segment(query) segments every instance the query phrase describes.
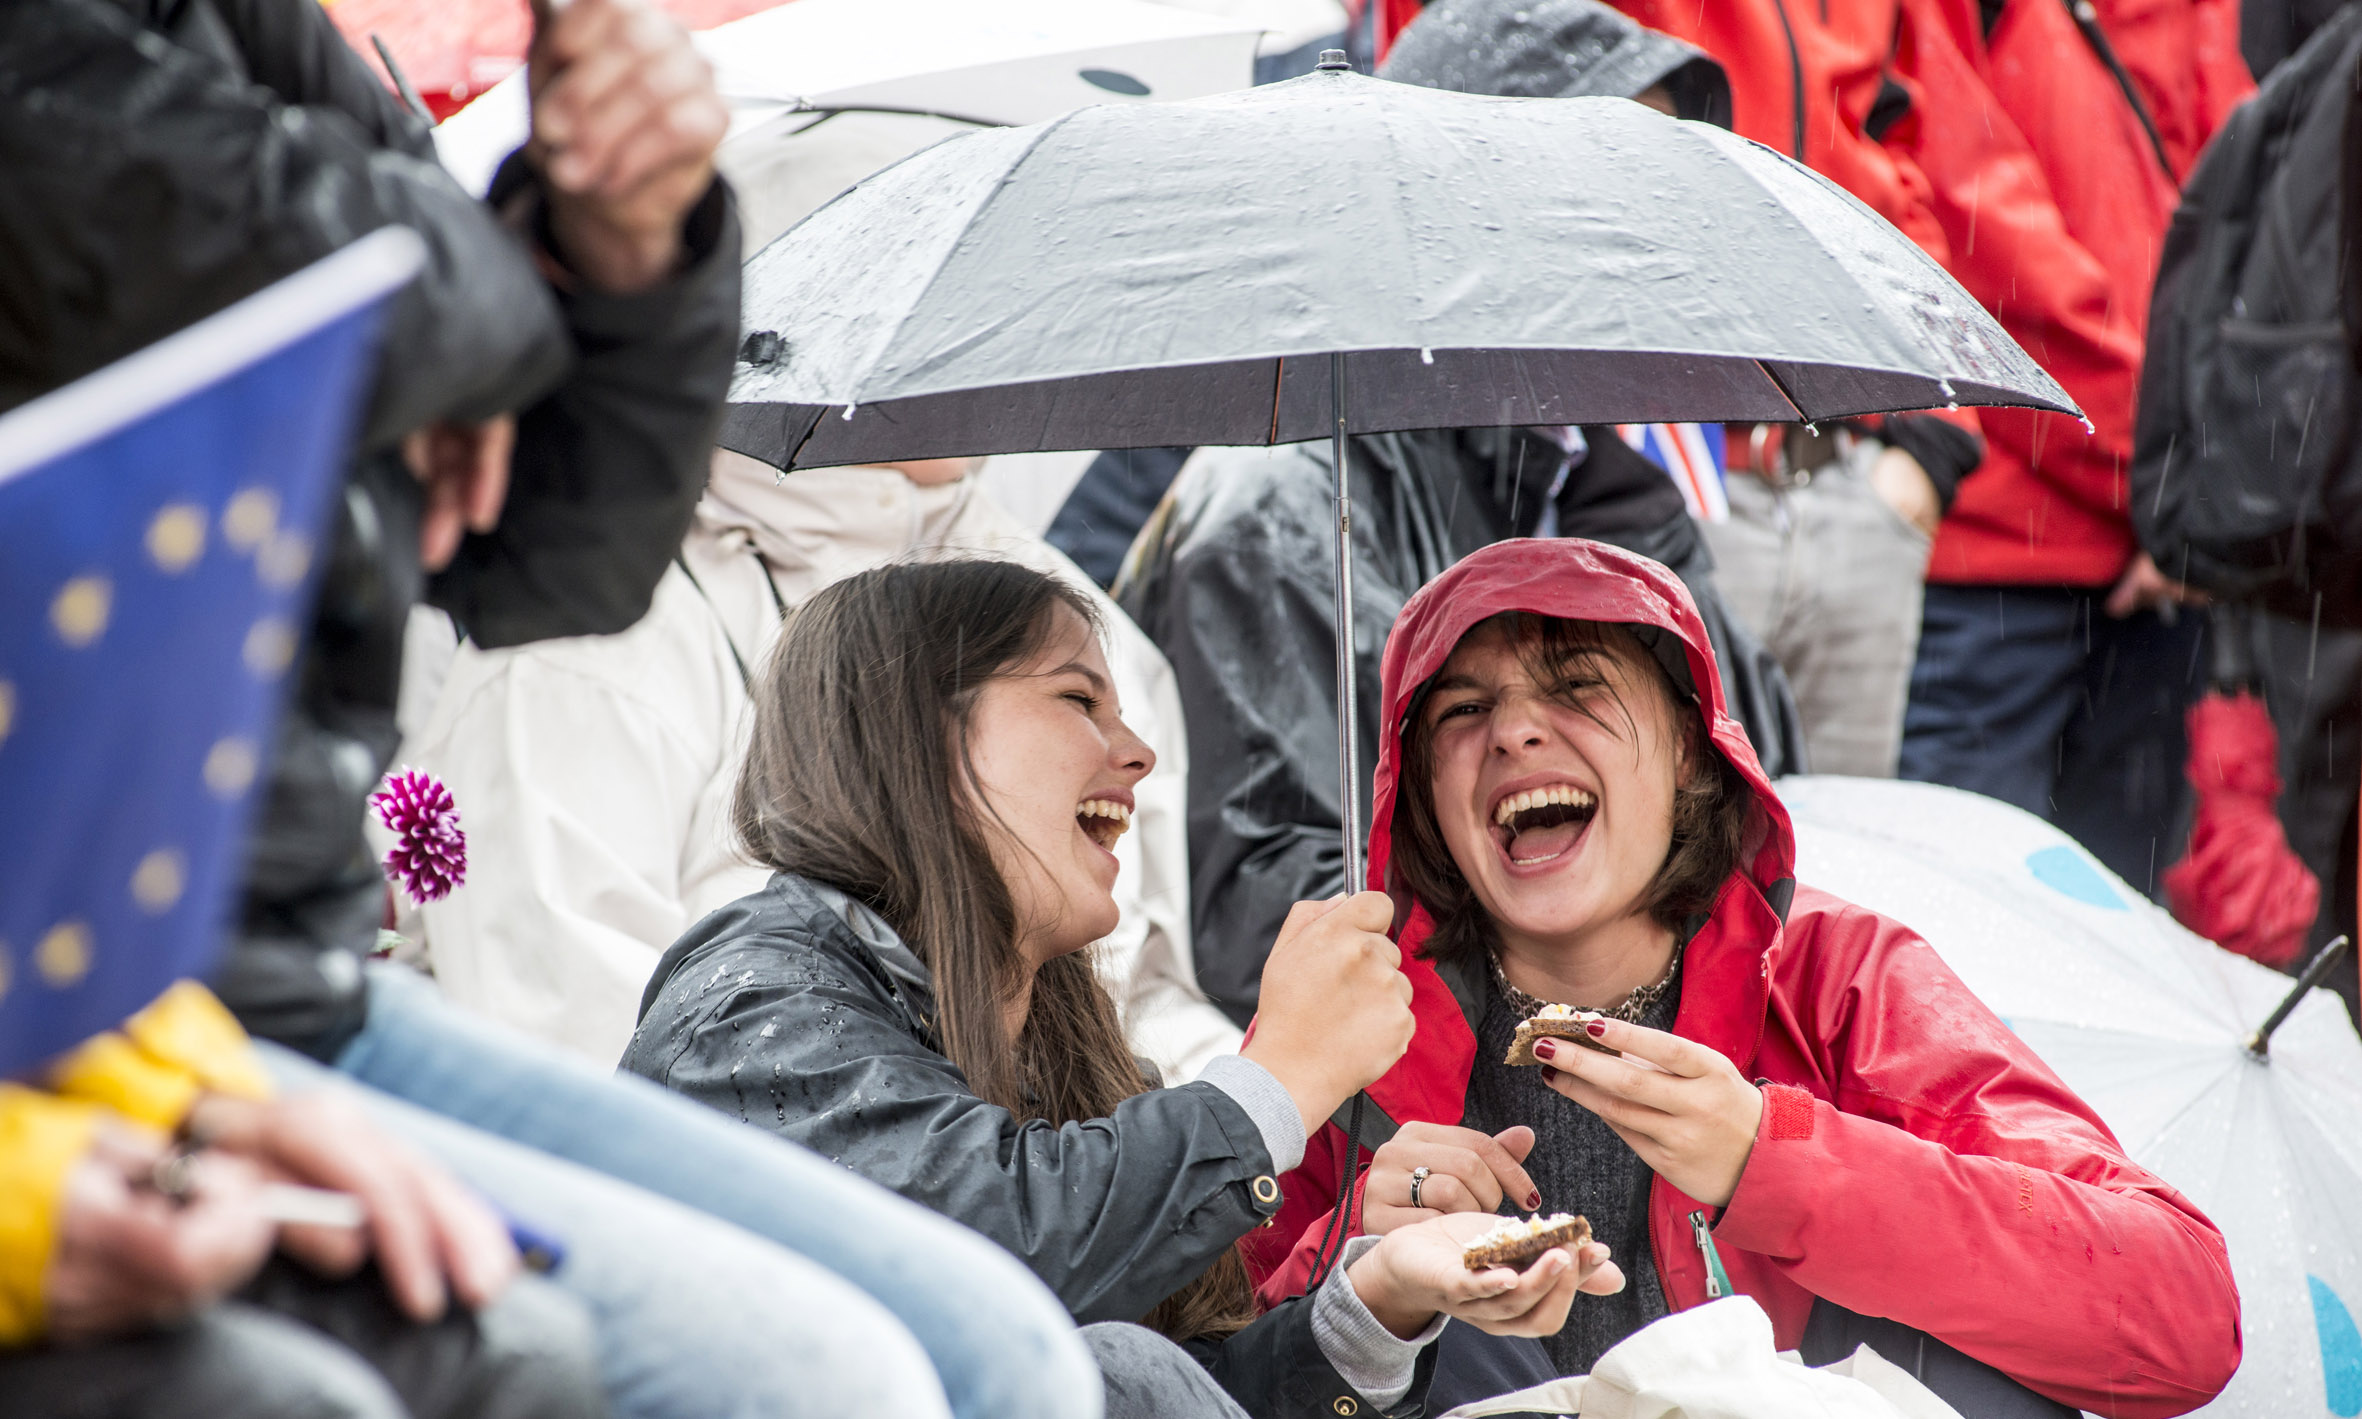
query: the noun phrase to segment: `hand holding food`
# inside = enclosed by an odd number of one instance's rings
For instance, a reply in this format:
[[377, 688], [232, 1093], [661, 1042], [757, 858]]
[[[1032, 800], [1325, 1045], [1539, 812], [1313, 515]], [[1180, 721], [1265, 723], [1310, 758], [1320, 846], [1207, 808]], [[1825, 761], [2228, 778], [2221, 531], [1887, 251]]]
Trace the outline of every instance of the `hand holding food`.
[[1618, 1053], [1591, 1036], [1588, 1030], [1590, 1024], [1607, 1018], [1596, 1012], [1559, 1004], [1547, 1004], [1533, 1016], [1519, 1022], [1511, 1048], [1503, 1061], [1510, 1066], [1533, 1066], [1541, 1062], [1533, 1050], [1538, 1039], [1563, 1040], [1610, 1055]]
[[[1404, 1227], [1390, 1234], [1348, 1268], [1348, 1279], [1375, 1317], [1398, 1337], [1416, 1336], [1440, 1312], [1496, 1335], [1543, 1336], [1560, 1331], [1577, 1292], [1605, 1295], [1621, 1291], [1625, 1280], [1603, 1244], [1591, 1240], [1581, 1219], [1550, 1219], [1554, 1225], [1527, 1236], [1528, 1224], [1478, 1213], [1459, 1213]], [[1521, 1268], [1506, 1264], [1471, 1268], [1471, 1245], [1505, 1227], [1519, 1229]]]
[[1589, 1021], [1588, 1036], [1613, 1053], [1601, 1053], [1552, 1039], [1535, 1039], [1532, 1052], [1549, 1070], [1547, 1081], [1553, 1089], [1602, 1118], [1660, 1176], [1687, 1195], [1711, 1206], [1728, 1205], [1750, 1155], [1763, 1107], [1761, 1092], [1720, 1052], [1678, 1036], [1613, 1019]]

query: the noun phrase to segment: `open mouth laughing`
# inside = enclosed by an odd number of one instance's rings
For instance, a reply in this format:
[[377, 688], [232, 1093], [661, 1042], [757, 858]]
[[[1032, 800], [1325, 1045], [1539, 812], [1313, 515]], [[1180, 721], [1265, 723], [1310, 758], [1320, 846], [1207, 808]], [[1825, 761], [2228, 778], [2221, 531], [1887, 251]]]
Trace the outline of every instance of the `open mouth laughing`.
[[1540, 866], [1567, 855], [1575, 848], [1598, 809], [1596, 795], [1570, 784], [1554, 784], [1506, 794], [1495, 803], [1492, 814], [1492, 833], [1510, 863], [1522, 867]]
[[1077, 825], [1102, 849], [1112, 852], [1117, 841], [1129, 828], [1132, 816], [1131, 804], [1117, 799], [1101, 797], [1084, 800], [1076, 810]]

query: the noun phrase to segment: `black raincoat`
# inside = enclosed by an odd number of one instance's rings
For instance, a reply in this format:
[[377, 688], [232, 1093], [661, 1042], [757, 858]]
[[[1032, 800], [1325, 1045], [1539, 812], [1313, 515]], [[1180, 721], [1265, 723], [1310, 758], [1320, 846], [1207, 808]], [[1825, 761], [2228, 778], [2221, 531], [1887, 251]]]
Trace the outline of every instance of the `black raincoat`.
[[[1150, 1091], [1124, 1101], [1110, 1118], [1062, 1126], [1019, 1119], [977, 1096], [939, 1046], [931, 975], [912, 949], [878, 922], [860, 932], [806, 879], [779, 873], [760, 891], [710, 914], [667, 951], [652, 976], [622, 1068], [808, 1148], [990, 1237], [1029, 1265], [1081, 1322], [1136, 1321], [1276, 1212], [1280, 1196], [1268, 1151], [1248, 1114], [1222, 1090], [1203, 1082]], [[1278, 1306], [1229, 1340], [1190, 1347], [1256, 1419], [1321, 1419], [1359, 1411], [1407, 1416], [1421, 1412], [1435, 1349], [1422, 1353], [1410, 1392], [1391, 1410], [1377, 1411], [1338, 1376], [1313, 1339], [1309, 1299]]]
[[[1325, 442], [1272, 450], [1203, 450], [1182, 473], [1140, 538], [1115, 597], [1171, 660], [1187, 719], [1191, 768], [1188, 787], [1194, 949], [1199, 980], [1209, 997], [1243, 1025], [1254, 1012], [1263, 962], [1292, 903], [1344, 890], [1336, 731], [1333, 465]], [[1548, 513], [1560, 534], [1601, 540], [1661, 561], [1683, 578], [1705, 619], [1734, 714], [1774, 776], [1803, 768], [1802, 732], [1784, 674], [1764, 647], [1722, 604], [1711, 580], [1712, 559], [1671, 480], [1606, 426], [1583, 429], [1588, 452], [1550, 495], [1566, 453], [1546, 435], [1521, 429], [1438, 431], [1356, 438], [1352, 458], [1356, 647], [1364, 805], [1384, 729], [1378, 720], [1380, 653], [1397, 614], [1415, 591], [1468, 553], [1509, 536], [1533, 535]]]
[[[727, 191], [718, 182], [687, 221], [688, 262], [672, 280], [630, 297], [556, 289], [493, 207], [537, 230], [538, 175], [512, 159], [488, 205], [469, 196], [436, 164], [426, 122], [404, 111], [351, 50], [315, 0], [10, 0], [0, 6], [0, 410], [15, 406], [178, 330], [383, 225], [408, 225], [428, 246], [428, 268], [391, 302], [374, 386], [251, 845], [242, 925], [217, 987], [251, 1030], [327, 1057], [361, 1025], [366, 1002], [354, 955], [372, 947], [385, 885], [362, 836], [366, 802], [397, 745], [394, 717], [404, 620], [422, 596], [445, 608], [482, 645], [623, 630], [638, 619], [679, 542], [700, 489], [737, 338], [738, 238]], [[507, 410], [518, 413], [509, 498], [497, 530], [467, 538], [451, 568], [429, 580], [418, 563], [419, 488], [390, 448], [405, 431], [438, 419], [479, 420]]]

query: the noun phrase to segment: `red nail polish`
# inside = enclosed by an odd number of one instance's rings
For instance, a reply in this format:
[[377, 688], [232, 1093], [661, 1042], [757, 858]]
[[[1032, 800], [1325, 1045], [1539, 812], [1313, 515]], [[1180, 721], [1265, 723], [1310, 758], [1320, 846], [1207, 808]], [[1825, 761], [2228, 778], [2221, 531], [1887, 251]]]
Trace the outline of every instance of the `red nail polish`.
[[1538, 1211], [1541, 1205], [1541, 1195], [1537, 1191], [1526, 1198], [1525, 1206], [1528, 1211]]
[[1547, 1039], [1539, 1039], [1532, 1042], [1532, 1053], [1538, 1058], [1546, 1060], [1554, 1057], [1556, 1048], [1555, 1043]]
[[1593, 1021], [1587, 1023], [1585, 1027], [1588, 1034], [1595, 1038], [1604, 1037], [1606, 1030], [1605, 1022]]

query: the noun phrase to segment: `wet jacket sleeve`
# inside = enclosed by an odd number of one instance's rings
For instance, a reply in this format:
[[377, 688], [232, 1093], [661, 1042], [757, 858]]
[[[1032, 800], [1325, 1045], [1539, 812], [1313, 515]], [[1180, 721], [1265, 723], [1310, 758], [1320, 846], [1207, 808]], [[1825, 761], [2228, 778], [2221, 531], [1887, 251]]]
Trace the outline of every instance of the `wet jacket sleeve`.
[[2100, 1414], [2146, 1419], [2182, 1413], [2214, 1397], [2241, 1357], [2239, 1303], [2221, 1234], [2188, 1200], [2128, 1160], [2106, 1127], [1913, 934], [1875, 914], [1849, 907], [1827, 929], [1881, 933], [1857, 972], [1810, 989], [1808, 1030], [1825, 1044], [1829, 1098], [1800, 1087], [1768, 1086], [1762, 1123], [1736, 1193], [1714, 1228], [1718, 1243], [1763, 1256], [1805, 1289], [1842, 1307], [1919, 1328], [2052, 1398]]
[[391, 302], [380, 369], [362, 434], [373, 447], [436, 417], [480, 419], [531, 400], [561, 377], [567, 356], [557, 309], [524, 247], [434, 162], [423, 124], [398, 111], [310, 0], [245, 0], [176, 6], [166, 35], [103, 0], [20, 0], [0, 8], [0, 408], [10, 407], [157, 340], [386, 224], [412, 227], [429, 248], [426, 271]]
[[1247, 1113], [1214, 1086], [1197, 1082], [1125, 1100], [1110, 1118], [1062, 1126], [1024, 1121], [976, 1096], [953, 1062], [920, 1041], [878, 983], [852, 964], [757, 937], [682, 960], [648, 1006], [624, 1067], [748, 1123], [770, 1130], [991, 1238], [1029, 1265], [1080, 1321], [1137, 1320], [1264, 1219], [1253, 1184], [1271, 1173], [1265, 1146]]

